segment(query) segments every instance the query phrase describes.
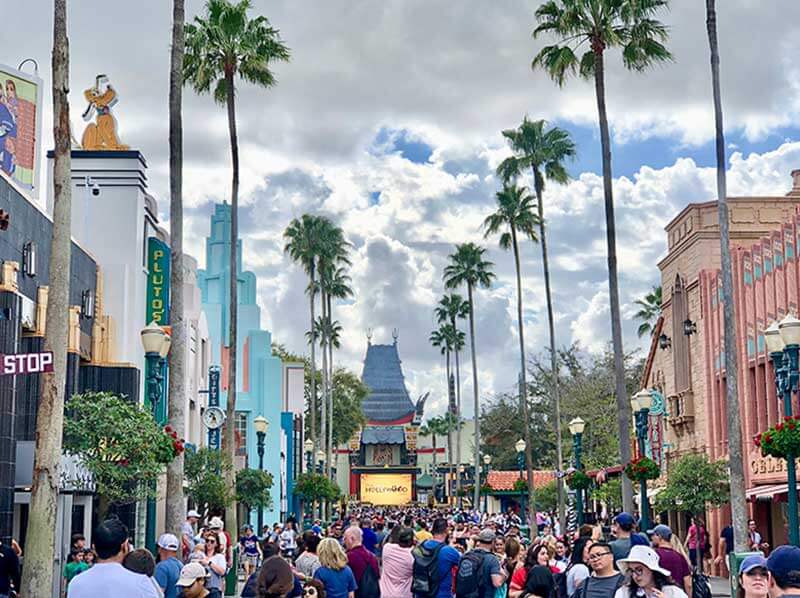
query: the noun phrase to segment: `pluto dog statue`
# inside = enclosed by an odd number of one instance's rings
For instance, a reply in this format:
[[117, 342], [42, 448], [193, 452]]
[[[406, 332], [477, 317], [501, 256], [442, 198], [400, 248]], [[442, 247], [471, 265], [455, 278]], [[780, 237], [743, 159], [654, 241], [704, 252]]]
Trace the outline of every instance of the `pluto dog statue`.
[[[90, 121], [96, 111], [96, 121], [87, 125], [82, 138], [82, 149], [91, 151], [102, 150], [127, 150], [129, 146], [120, 144], [116, 132], [116, 122], [110, 110], [118, 101], [116, 92], [108, 82], [107, 76], [102, 74], [96, 77], [95, 86], [84, 91], [84, 95], [89, 104], [83, 115], [84, 120]], [[101, 90], [102, 84], [105, 84], [105, 89]]]

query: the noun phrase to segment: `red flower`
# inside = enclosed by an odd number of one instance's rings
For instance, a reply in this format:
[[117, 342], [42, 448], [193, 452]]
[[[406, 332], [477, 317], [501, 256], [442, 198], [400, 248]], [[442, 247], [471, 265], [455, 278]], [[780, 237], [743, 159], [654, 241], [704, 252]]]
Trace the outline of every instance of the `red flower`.
[[780, 423], [776, 425], [775, 429], [780, 432], [781, 431], [785, 428], [784, 427], [783, 423]]
[[178, 436], [176, 432], [174, 430], [170, 435], [173, 439], [177, 440], [178, 438]]
[[164, 431], [169, 434], [173, 431], [173, 429], [170, 425], [166, 425], [164, 428]]
[[790, 421], [787, 425], [788, 429], [793, 431], [796, 429], [796, 425], [794, 421]]
[[793, 419], [793, 417], [791, 416], [785, 416], [784, 415], [783, 420], [787, 422]]
[[127, 467], [129, 464], [129, 460], [127, 459], [123, 459], [119, 461], [119, 465], [123, 467]]
[[767, 444], [771, 444], [772, 442], [772, 438], [768, 435], [764, 437], [764, 443]]

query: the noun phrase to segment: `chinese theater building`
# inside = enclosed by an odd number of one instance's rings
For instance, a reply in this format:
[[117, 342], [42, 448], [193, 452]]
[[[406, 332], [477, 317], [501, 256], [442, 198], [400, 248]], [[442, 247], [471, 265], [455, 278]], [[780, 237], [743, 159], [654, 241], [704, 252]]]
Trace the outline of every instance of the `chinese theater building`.
[[[650, 427], [650, 447], [664, 458], [664, 468], [686, 454], [705, 453], [711, 461], [728, 458], [728, 434], [725, 411], [726, 380], [723, 332], [723, 313], [717, 202], [691, 203], [667, 225], [668, 252], [659, 264], [663, 297], [662, 314], [656, 324], [643, 377], [643, 386], [664, 402], [659, 425]], [[782, 412], [775, 392], [774, 375], [764, 341], [763, 329], [790, 312], [797, 313], [800, 296], [800, 262], [797, 254], [800, 243], [800, 170], [792, 171], [793, 187], [786, 196], [729, 198], [730, 228], [738, 352], [738, 398], [741, 416], [748, 509], [765, 541], [774, 546], [787, 542], [787, 490], [785, 462], [761, 455], [751, 439], [778, 421]], [[730, 523], [730, 509], [726, 507], [707, 513], [707, 523], [714, 545], [723, 527]], [[688, 523], [681, 514], [669, 513], [672, 528], [684, 538]]]
[[[426, 395], [419, 399], [416, 404], [412, 401], [406, 388], [397, 346], [397, 334], [395, 331], [393, 344], [386, 345], [373, 344], [369, 340], [361, 379], [371, 390], [361, 407], [368, 423], [352, 437], [347, 447], [339, 452], [340, 471], [347, 472], [347, 476], [341, 475], [339, 482], [342, 488], [349, 488], [351, 498], [377, 505], [403, 505], [416, 499], [415, 482], [420, 471], [417, 465], [417, 435], [423, 412]], [[342, 467], [342, 453], [347, 456], [347, 466]]]

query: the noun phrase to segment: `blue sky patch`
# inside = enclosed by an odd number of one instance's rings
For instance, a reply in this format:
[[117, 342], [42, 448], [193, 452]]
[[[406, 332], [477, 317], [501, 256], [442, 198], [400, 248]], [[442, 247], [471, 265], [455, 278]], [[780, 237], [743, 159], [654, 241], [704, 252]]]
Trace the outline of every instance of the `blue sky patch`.
[[370, 191], [369, 205], [372, 206], [378, 205], [380, 202], [380, 198], [381, 192], [379, 191], [372, 191], [371, 193]]
[[382, 152], [387, 153], [399, 152], [402, 157], [414, 163], [423, 164], [428, 162], [433, 152], [433, 147], [421, 140], [413, 137], [408, 131], [404, 129], [397, 130], [384, 127], [380, 129], [373, 142], [374, 147]]

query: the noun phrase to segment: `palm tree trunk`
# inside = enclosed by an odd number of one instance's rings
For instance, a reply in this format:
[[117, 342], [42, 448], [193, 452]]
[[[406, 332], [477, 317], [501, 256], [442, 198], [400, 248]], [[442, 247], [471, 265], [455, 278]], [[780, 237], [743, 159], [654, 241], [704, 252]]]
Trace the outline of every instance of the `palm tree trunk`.
[[[563, 471], [563, 457], [561, 411], [558, 375], [558, 370], [552, 296], [546, 234], [546, 227], [543, 208], [542, 188], [537, 182], [536, 167], [532, 167], [533, 177], [537, 200], [540, 234], [540, 242], [542, 254], [545, 290], [548, 320], [551, 360], [551, 378], [555, 417], [557, 471]], [[559, 526], [562, 534], [564, 533], [566, 520], [565, 513], [565, 501], [563, 480], [557, 476], [556, 480]]]
[[[183, 287], [184, 283], [183, 266], [182, 151], [182, 92], [183, 82], [182, 71], [184, 48], [184, 0], [173, 0], [173, 18], [170, 75], [169, 102], [170, 191], [170, 237], [171, 259], [170, 282], [170, 319], [172, 343], [168, 357], [170, 374], [169, 379], [168, 408], [169, 423], [181, 439], [185, 437], [185, 363], [186, 359]], [[177, 534], [184, 519], [185, 511], [183, 485], [184, 456], [181, 452], [167, 467], [167, 477], [165, 530]]]
[[[527, 474], [528, 492], [530, 498], [528, 502], [529, 520], [535, 526], [536, 518], [536, 510], [534, 498], [534, 482], [532, 458], [532, 446], [530, 430], [530, 417], [527, 396], [526, 367], [524, 341], [524, 325], [523, 321], [521, 271], [518, 242], [515, 228], [512, 224], [511, 228], [512, 243], [515, 265], [517, 289], [518, 334], [519, 340], [521, 365], [520, 384], [520, 405], [524, 429], [524, 439], [526, 443], [525, 457]], [[476, 467], [478, 467], [479, 461], [476, 454]]]
[[732, 276], [726, 182], [726, 159], [719, 68], [720, 63], [716, 25], [715, 0], [706, 0], [707, 12], [707, 27], [711, 56], [712, 83], [715, 118], [718, 210], [720, 230], [721, 267], [722, 271], [726, 382], [726, 415], [729, 434], [728, 444], [729, 450], [731, 507], [735, 549], [739, 551], [747, 550], [747, 519], [742, 451], [741, 425], [738, 398], [738, 349], [736, 343], [736, 323]]
[[[233, 464], [235, 456], [235, 415], [237, 380], [238, 305], [238, 211], [239, 165], [237, 130], [236, 126], [233, 69], [227, 69], [225, 75], [227, 86], [227, 110], [232, 162], [231, 220], [229, 265], [230, 287], [229, 309], [230, 313], [228, 381], [225, 430], [223, 444]], [[225, 525], [227, 530], [234, 531], [238, 530], [235, 499], [225, 510]], [[225, 470], [225, 482], [228, 488], [235, 488], [235, 465]]]
[[[460, 368], [459, 353], [457, 349], [454, 351], [455, 363], [455, 375], [456, 411], [454, 424], [456, 425], [455, 432], [456, 452], [455, 459], [457, 463], [454, 466], [454, 471], [457, 471], [457, 466], [461, 464], [461, 404], [460, 381]], [[458, 476], [456, 485], [457, 495], [460, 494], [461, 486], [460, 476]], [[456, 325], [456, 318], [453, 318], [451, 322], [455, 331], [458, 332]]]
[[[450, 350], [446, 349], [446, 369], [447, 381], [448, 403], [448, 426], [447, 430], [448, 458], [448, 470], [450, 474], [447, 487], [447, 494], [450, 495], [450, 481], [454, 470], [453, 457], [453, 433], [452, 424], [455, 413], [455, 397], [454, 384], [452, 378], [450, 355]], [[434, 463], [434, 481], [437, 476], [436, 467]], [[435, 495], [436, 485], [434, 482], [434, 493]]]
[[[329, 399], [328, 416], [328, 447], [330, 454], [328, 458], [329, 464], [329, 477], [332, 477], [332, 470], [336, 462], [336, 448], [333, 443], [333, 382], [334, 376], [333, 353], [333, 339], [332, 336], [328, 339], [328, 351], [329, 355], [328, 364], [329, 373], [328, 378], [329, 383], [328, 394]], [[329, 331], [333, 334], [332, 321], [333, 323], [332, 312], [332, 299], [330, 293], [327, 296], [327, 303], [329, 327]]]
[[[617, 268], [616, 239], [612, 179], [611, 150], [605, 99], [603, 49], [601, 40], [593, 43], [595, 54], [595, 85], [601, 137], [603, 178], [607, 240], [609, 288], [612, 335], [612, 343], [614, 355], [615, 387], [620, 461], [623, 466], [631, 460], [630, 427], [631, 413], [627, 396], [621, 326]], [[626, 476], [622, 476], [622, 498], [624, 511], [633, 512], [633, 490], [631, 482]]]
[[36, 439], [25, 557], [20, 596], [41, 596], [50, 594], [53, 583], [53, 562], [55, 551], [55, 526], [59, 485], [59, 465], [61, 456], [68, 339], [68, 318], [71, 242], [71, 180], [70, 123], [68, 98], [69, 82], [69, 44], [67, 34], [67, 0], [54, 0], [54, 30], [52, 60], [52, 84], [55, 146], [53, 169], [53, 217], [52, 242], [49, 264], [50, 277], [46, 316], [45, 351], [53, 351], [54, 372], [42, 375], [42, 396], [39, 404], [36, 422]]
[[[318, 403], [317, 398], [315, 349], [316, 341], [314, 337], [315, 309], [315, 267], [312, 259], [309, 275], [310, 277], [310, 329], [311, 333], [310, 348], [311, 374], [311, 402], [309, 410], [310, 418], [310, 437], [314, 445], [312, 452], [312, 464], [316, 462], [316, 452], [319, 447], [318, 443], [316, 423]], [[316, 468], [312, 467], [312, 473]]]
[[327, 317], [326, 294], [324, 290], [321, 293], [322, 320], [323, 324], [320, 336], [320, 344], [322, 355], [322, 373], [323, 397], [321, 411], [321, 444], [325, 457], [324, 471], [329, 474], [330, 470], [329, 466], [328, 439], [327, 433], [328, 425], [327, 417], [328, 409], [328, 391], [327, 344], [327, 332], [326, 327]]
[[[474, 457], [475, 477], [477, 481], [477, 474], [480, 461], [480, 425], [479, 396], [477, 366], [474, 321], [473, 289], [471, 284], [468, 284], [469, 321], [470, 331], [471, 354], [474, 398]], [[473, 495], [473, 508], [477, 508], [479, 504], [480, 492], [479, 484], [475, 483]]]

